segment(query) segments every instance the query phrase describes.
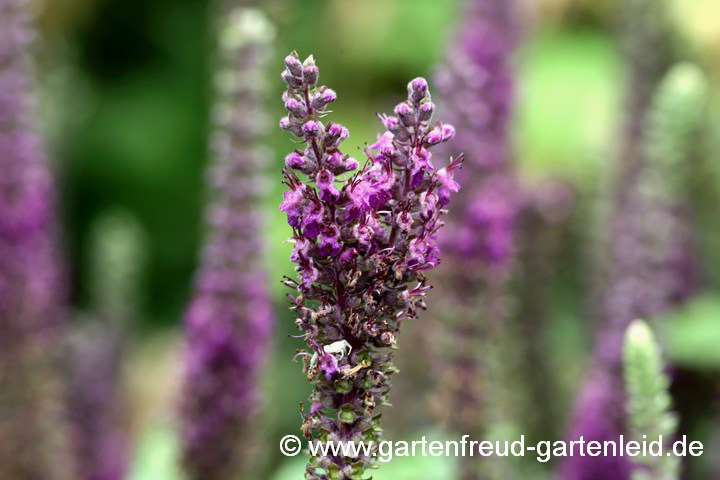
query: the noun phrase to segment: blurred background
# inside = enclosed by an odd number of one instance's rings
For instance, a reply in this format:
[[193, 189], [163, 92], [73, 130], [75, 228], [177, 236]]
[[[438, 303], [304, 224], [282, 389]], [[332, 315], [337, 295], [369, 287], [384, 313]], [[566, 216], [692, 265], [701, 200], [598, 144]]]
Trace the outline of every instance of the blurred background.
[[[130, 401], [128, 422], [131, 427], [131, 480], [174, 480], [182, 477], [177, 466], [176, 400], [181, 371], [182, 320], [202, 242], [212, 64], [211, 3], [204, 0], [54, 0], [39, 4], [43, 42], [40, 57], [42, 122], [47, 131], [62, 198], [62, 235], [68, 253], [73, 307], [79, 312], [92, 309], [96, 281], [94, 237], [109, 216], [130, 218], [136, 227], [142, 262], [134, 276], [137, 301], [127, 353], [121, 362]], [[549, 351], [559, 384], [554, 396], [559, 407], [558, 430], [563, 433], [592, 348], [593, 327], [588, 310], [593, 241], [599, 217], [596, 206], [607, 190], [619, 152], [627, 69], [617, 41], [621, 0], [526, 0], [522, 6], [523, 33], [516, 61], [518, 96], [512, 131], [519, 175], [530, 183], [553, 179], [569, 183], [575, 194], [575, 213], [565, 226], [547, 299], [550, 306]], [[382, 130], [374, 112], [389, 111], [404, 94], [408, 79], [432, 75], [443, 56], [459, 19], [459, 0], [270, 0], [260, 5], [277, 28], [277, 40], [266, 80], [271, 97], [267, 107], [274, 122], [266, 139], [275, 154], [265, 159], [269, 191], [265, 207], [268, 221], [267, 259], [276, 314], [273, 357], [265, 380], [264, 401], [267, 479], [299, 478], [305, 459], [281, 457], [276, 445], [283, 435], [300, 433], [300, 405], [311, 391], [299, 364], [290, 361], [301, 340], [288, 337], [296, 332], [280, 276], [292, 273], [286, 218], [277, 208], [282, 196], [280, 173], [284, 156], [295, 146], [274, 123], [282, 114], [282, 58], [294, 49], [303, 58], [312, 53], [321, 69], [321, 82], [339, 92], [332, 119], [347, 126], [352, 135], [344, 151], [351, 153]], [[715, 160], [720, 152], [720, 4], [715, 0], [667, 0], [683, 54], [703, 68], [712, 86], [703, 158], [695, 164], [694, 214], [703, 266], [703, 295], [670, 317], [662, 342], [674, 365], [687, 371], [676, 400], [692, 407], [691, 437], [706, 442], [706, 455], [698, 459], [699, 480], [719, 471], [720, 425], [720, 235], [716, 210], [720, 199], [720, 167]], [[413, 378], [399, 374], [395, 380], [398, 396], [393, 403], [410, 402], [414, 417], [389, 415], [388, 438], [412, 440], [424, 434], [442, 438], [442, 428], [429, 412], [424, 416], [427, 390], [414, 390]], [[408, 458], [383, 465], [375, 479], [452, 478], [453, 458]], [[400, 338], [400, 367], [428, 360], [409, 332], [407, 344]]]

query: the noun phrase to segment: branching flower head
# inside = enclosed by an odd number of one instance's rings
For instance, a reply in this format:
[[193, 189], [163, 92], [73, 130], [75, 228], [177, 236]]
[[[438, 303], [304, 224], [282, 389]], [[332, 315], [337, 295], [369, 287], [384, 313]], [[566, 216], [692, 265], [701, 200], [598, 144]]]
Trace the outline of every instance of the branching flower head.
[[[429, 287], [423, 272], [439, 265], [437, 234], [443, 223], [439, 220], [452, 194], [460, 189], [453, 177], [463, 159], [453, 159], [444, 167], [432, 159], [431, 147], [452, 139], [456, 130], [448, 124], [431, 124], [434, 108], [426, 79], [417, 78], [408, 83], [408, 99], [395, 106], [394, 115], [379, 115], [386, 131], [364, 149], [366, 160], [361, 168], [357, 160], [342, 153], [339, 147], [350, 136], [346, 127], [325, 120], [328, 105], [336, 100], [336, 93], [324, 86], [317, 86], [319, 72], [312, 55], [302, 63], [295, 52], [286, 57], [282, 77], [289, 87], [282, 97], [289, 115], [280, 119], [280, 127], [292, 133], [303, 147], [286, 156], [285, 181], [287, 188], [280, 209], [287, 214], [294, 244], [291, 260], [296, 264], [297, 278], [284, 281], [297, 293], [291, 296], [298, 326], [312, 352], [305, 371], [315, 387], [311, 397], [312, 407], [304, 416], [303, 431], [309, 439], [324, 441], [374, 441], [381, 434], [374, 408], [386, 403], [390, 376], [394, 371], [389, 353], [381, 349], [395, 345], [401, 321], [416, 316], [417, 310], [425, 308], [424, 297]], [[315, 456], [307, 468], [307, 479], [360, 478], [372, 462], [370, 457]]]

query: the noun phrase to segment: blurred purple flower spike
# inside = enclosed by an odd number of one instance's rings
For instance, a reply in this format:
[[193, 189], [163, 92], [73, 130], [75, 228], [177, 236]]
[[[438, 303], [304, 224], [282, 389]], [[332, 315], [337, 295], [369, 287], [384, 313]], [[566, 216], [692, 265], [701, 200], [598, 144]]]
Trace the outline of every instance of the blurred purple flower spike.
[[59, 386], [58, 360], [65, 307], [65, 300], [54, 236], [54, 187], [43, 140], [35, 128], [31, 49], [35, 33], [29, 2], [22, 0], [0, 0], [0, 439], [0, 478], [53, 480], [68, 478], [67, 445], [61, 406], [62, 396]]
[[272, 312], [266, 273], [262, 264], [262, 222], [258, 208], [263, 195], [261, 169], [270, 154], [256, 142], [268, 125], [263, 111], [264, 85], [258, 81], [269, 56], [269, 46], [274, 35], [272, 27], [259, 10], [239, 8], [229, 12], [223, 20], [224, 26], [220, 33], [221, 67], [216, 76], [217, 100], [214, 112], [215, 131], [212, 146], [213, 163], [210, 178], [214, 197], [207, 213], [209, 231], [199, 270], [196, 275], [194, 296], [186, 315], [185, 332], [187, 345], [184, 395], [182, 399], [183, 423], [183, 464], [191, 480], [225, 480], [257, 466], [257, 456], [249, 448], [258, 425], [254, 422], [260, 407], [260, 382], [269, 353]]

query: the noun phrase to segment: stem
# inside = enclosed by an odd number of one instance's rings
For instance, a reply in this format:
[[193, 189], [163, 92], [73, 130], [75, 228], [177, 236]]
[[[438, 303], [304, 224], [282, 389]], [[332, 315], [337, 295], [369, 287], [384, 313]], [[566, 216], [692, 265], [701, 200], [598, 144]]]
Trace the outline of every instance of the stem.
[[305, 100], [308, 110], [308, 114], [309, 116], [313, 114], [313, 110], [309, 99], [309, 87], [306, 86], [304, 89], [304, 96]]

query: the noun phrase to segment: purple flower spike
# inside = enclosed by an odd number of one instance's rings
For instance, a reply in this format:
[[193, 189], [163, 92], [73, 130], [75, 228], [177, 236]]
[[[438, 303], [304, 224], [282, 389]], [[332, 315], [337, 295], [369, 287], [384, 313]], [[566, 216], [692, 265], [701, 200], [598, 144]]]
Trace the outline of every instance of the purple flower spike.
[[[690, 239], [693, 233], [684, 202], [685, 189], [677, 186], [676, 179], [683, 176], [690, 162], [690, 140], [697, 131], [702, 101], [679, 97], [673, 100], [684, 108], [666, 106], [670, 85], [660, 81], [668, 64], [670, 48], [663, 48], [671, 39], [665, 6], [661, 3], [644, 0], [632, 0], [625, 5], [627, 29], [623, 40], [628, 56], [630, 79], [624, 147], [621, 153], [609, 227], [608, 255], [603, 266], [604, 279], [598, 304], [601, 325], [596, 336], [590, 374], [577, 398], [571, 434], [584, 436], [586, 440], [603, 440], [603, 434], [614, 437], [628, 432], [623, 374], [623, 353], [624, 333], [633, 320], [658, 316], [685, 302], [695, 291], [695, 258]], [[568, 457], [562, 465], [560, 480], [632, 479], [629, 457], [603, 458]], [[679, 90], [689, 94], [692, 89], [683, 88]], [[684, 128], [670, 127], [686, 123]], [[695, 107], [698, 111], [685, 117]], [[674, 121], [666, 123], [666, 115]]]
[[[511, 320], [512, 289], [511, 285], [515, 256], [514, 230], [519, 212], [520, 196], [510, 152], [510, 114], [514, 104], [512, 70], [512, 59], [517, 31], [514, 19], [515, 2], [511, 0], [468, 0], [455, 38], [435, 78], [437, 92], [433, 98], [450, 123], [437, 125], [424, 139], [427, 146], [441, 144], [444, 152], [462, 151], [469, 157], [461, 173], [450, 167], [438, 169], [434, 174], [439, 187], [424, 199], [429, 211], [436, 204], [443, 208], [461, 183], [464, 187], [453, 200], [454, 206], [446, 222], [449, 231], [442, 243], [446, 265], [443, 271], [442, 293], [432, 313], [442, 322], [437, 325], [438, 342], [453, 347], [439, 350], [433, 362], [437, 384], [433, 393], [437, 416], [458, 433], [483, 438], [498, 424], [509, 425], [516, 419], [506, 406], [517, 402], [504, 398], [514, 377], [502, 370], [511, 363], [502, 349], [509, 344], [507, 323]], [[474, 480], [502, 475], [512, 479], [519, 474], [505, 471], [509, 466], [500, 459], [480, 459], [467, 456], [459, 462], [459, 479]], [[417, 259], [432, 264], [435, 252], [417, 244]], [[418, 115], [422, 118], [432, 114], [433, 104], [420, 103]], [[422, 81], [409, 86], [410, 97], [423, 88]]]
[[[265, 272], [258, 260], [262, 251], [262, 223], [256, 208], [264, 193], [259, 187], [259, 167], [268, 155], [255, 143], [260, 119], [264, 118], [262, 107], [264, 93], [261, 82], [249, 81], [260, 75], [269, 55], [269, 46], [274, 30], [258, 10], [238, 8], [229, 14], [220, 37], [221, 68], [217, 78], [233, 80], [218, 83], [218, 108], [231, 110], [233, 122], [217, 122], [212, 147], [212, 178], [214, 199], [207, 214], [210, 230], [196, 278], [194, 295], [185, 319], [186, 355], [184, 393], [182, 397], [183, 425], [183, 464], [190, 480], [227, 480], [253, 468], [253, 452], [248, 450], [255, 427], [253, 419], [257, 417], [260, 393], [259, 382], [268, 356], [272, 314]], [[296, 122], [304, 111], [305, 105], [290, 98], [285, 102], [293, 114], [280, 122], [297, 136]], [[313, 163], [297, 151], [286, 157], [287, 167], [306, 169]], [[292, 190], [285, 195], [284, 207], [291, 213], [303, 200], [302, 191]], [[290, 76], [302, 74], [302, 66], [291, 55], [285, 60]], [[301, 213], [294, 213], [296, 225], [300, 225]], [[246, 30], [248, 23], [255, 27]], [[243, 119], [253, 119], [251, 124]]]
[[60, 346], [60, 330], [64, 316], [64, 295], [54, 238], [54, 183], [48, 164], [44, 142], [34, 127], [34, 101], [32, 97], [31, 59], [28, 54], [35, 34], [30, 3], [24, 0], [0, 0], [0, 478], [52, 480], [74, 478], [68, 471], [67, 437], [62, 415], [58, 373]]
[[[426, 138], [434, 131], [438, 144], [450, 138], [448, 126], [429, 126], [434, 106], [430, 103], [427, 82], [419, 77], [409, 84], [409, 100], [398, 105], [394, 111], [401, 118], [380, 116], [387, 130], [365, 152], [368, 161], [357, 172], [343, 179], [335, 176], [358, 168], [357, 162], [337, 151], [339, 144], [348, 137], [347, 129], [337, 124], [322, 128], [318, 117], [325, 113], [316, 107], [318, 95], [330, 91], [324, 87], [315, 88], [305, 73], [300, 77], [287, 68], [282, 78], [290, 77], [284, 98], [303, 102], [309, 113], [302, 126], [307, 151], [318, 163], [305, 172], [309, 178], [303, 183], [287, 166], [284, 171], [287, 188], [280, 209], [287, 213], [295, 244], [291, 258], [296, 265], [298, 280], [287, 279], [285, 283], [297, 293], [291, 297], [297, 323], [311, 350], [306, 356], [305, 372], [315, 388], [309, 400], [313, 408], [304, 414], [303, 433], [313, 441], [378, 441], [380, 436], [377, 408], [386, 403], [393, 368], [389, 348], [395, 345], [400, 325], [404, 319], [415, 317], [418, 309], [425, 309], [424, 296], [429, 288], [424, 272], [439, 264], [437, 233], [442, 224], [439, 220], [450, 194], [458, 191], [459, 186], [452, 177], [461, 164], [461, 158], [451, 159], [449, 165], [435, 172]], [[330, 456], [313, 457], [305, 470], [308, 480], [361, 478], [374, 463], [371, 456]], [[304, 64], [314, 64], [312, 57]]]

